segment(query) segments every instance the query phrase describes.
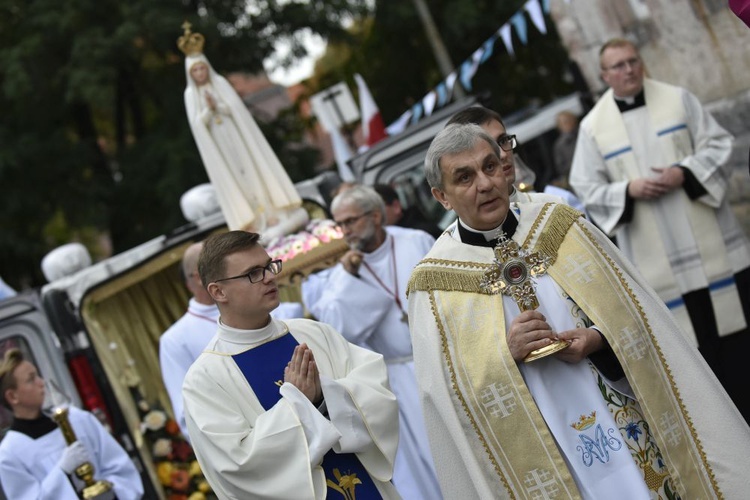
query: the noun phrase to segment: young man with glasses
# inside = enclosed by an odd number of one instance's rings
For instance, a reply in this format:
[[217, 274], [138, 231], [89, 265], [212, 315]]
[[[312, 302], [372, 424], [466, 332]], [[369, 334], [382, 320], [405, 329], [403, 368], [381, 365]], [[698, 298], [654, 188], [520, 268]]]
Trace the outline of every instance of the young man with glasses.
[[260, 235], [237, 230], [210, 236], [205, 242], [197, 264], [201, 279], [221, 312], [216, 335], [187, 373], [183, 389], [186, 422], [197, 458], [210, 484], [220, 498], [293, 498], [318, 499], [341, 494], [353, 498], [399, 498], [390, 481], [398, 437], [396, 400], [389, 389], [386, 370], [382, 356], [349, 343], [328, 325], [305, 319], [276, 320], [269, 314], [280, 304], [276, 276], [282, 269], [281, 261], [271, 259], [258, 241]]
[[[203, 286], [198, 271], [198, 258], [204, 242], [197, 242], [187, 247], [180, 265], [180, 272], [186, 287], [192, 295], [185, 314], [167, 329], [159, 339], [159, 358], [163, 381], [169, 395], [175, 419], [185, 437], [189, 439], [182, 403], [182, 386], [187, 371], [216, 333], [219, 311], [208, 291]], [[284, 302], [271, 313], [276, 319], [285, 319], [303, 317], [304, 313], [301, 303]]]
[[318, 320], [330, 324], [351, 342], [368, 348], [384, 356], [387, 367], [391, 387], [398, 400], [399, 410], [399, 444], [396, 456], [393, 480], [395, 486], [403, 498], [414, 499], [439, 500], [441, 496], [427, 440], [422, 411], [419, 403], [406, 310], [406, 288], [411, 271], [430, 249], [436, 239], [424, 231], [396, 226], [386, 226], [385, 202], [373, 188], [357, 185], [338, 194], [331, 203], [331, 211], [334, 219], [342, 229], [345, 240], [351, 248], [331, 271], [323, 291], [317, 299], [310, 299], [311, 294], [305, 293], [308, 309]]
[[733, 137], [717, 123], [694, 95], [685, 89], [646, 78], [644, 64], [636, 47], [628, 40], [612, 39], [600, 49], [601, 78], [611, 87], [581, 123], [569, 182], [584, 202], [593, 221], [607, 234], [616, 237], [618, 245], [656, 291], [709, 363], [746, 419], [750, 422], [750, 396], [744, 383], [749, 373], [745, 353], [750, 351], [750, 244], [732, 212], [727, 195], [732, 172], [728, 162], [732, 149]]

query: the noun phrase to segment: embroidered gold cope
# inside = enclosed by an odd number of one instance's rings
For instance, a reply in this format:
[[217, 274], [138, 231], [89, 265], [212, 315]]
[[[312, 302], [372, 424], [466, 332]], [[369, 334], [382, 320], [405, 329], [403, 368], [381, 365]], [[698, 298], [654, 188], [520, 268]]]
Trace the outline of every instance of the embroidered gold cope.
[[[452, 481], [440, 483], [446, 496], [465, 490], [467, 497], [487, 495], [503, 498], [533, 498], [531, 479], [545, 476], [543, 489], [554, 498], [581, 498], [572, 476], [507, 346], [502, 301], [479, 285], [493, 267], [486, 248], [465, 245], [446, 232], [414, 271], [408, 287], [410, 324], [418, 379], [438, 477], [449, 476]], [[547, 272], [600, 329], [622, 366], [636, 398], [641, 405], [679, 493], [684, 498], [726, 498], [747, 493], [750, 482], [740, 470], [748, 455], [745, 446], [750, 446], [750, 432], [722, 388], [693, 347], [686, 343], [671, 315], [629, 262], [624, 261], [608, 239], [571, 208], [552, 204], [526, 204], [515, 237], [523, 247], [552, 257]], [[509, 399], [502, 412], [482, 399], [491, 388]], [[458, 451], [461, 463], [472, 464], [462, 467], [453, 456]]]

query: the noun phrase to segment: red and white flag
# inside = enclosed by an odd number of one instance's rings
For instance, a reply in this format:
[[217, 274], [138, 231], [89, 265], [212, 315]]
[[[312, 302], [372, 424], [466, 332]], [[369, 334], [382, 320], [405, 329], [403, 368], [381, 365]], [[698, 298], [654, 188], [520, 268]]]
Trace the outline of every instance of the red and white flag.
[[355, 73], [354, 77], [358, 87], [361, 117], [362, 115], [362, 127], [367, 146], [371, 146], [388, 136], [380, 112], [364, 80], [361, 75]]

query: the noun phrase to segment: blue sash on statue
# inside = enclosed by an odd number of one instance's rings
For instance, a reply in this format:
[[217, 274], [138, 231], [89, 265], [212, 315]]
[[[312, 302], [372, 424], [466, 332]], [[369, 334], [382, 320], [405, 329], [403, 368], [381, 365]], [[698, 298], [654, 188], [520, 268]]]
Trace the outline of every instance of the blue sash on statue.
[[[267, 410], [276, 404], [281, 397], [279, 389], [284, 377], [284, 369], [292, 356], [294, 349], [298, 344], [296, 339], [288, 333], [280, 337], [253, 349], [231, 356], [246, 378], [262, 406]], [[355, 454], [351, 453], [339, 454], [331, 450], [324, 456], [321, 466], [324, 470], [327, 481], [329, 498], [341, 498], [333, 492], [336, 492], [347, 500], [365, 500], [382, 498], [371, 478]]]

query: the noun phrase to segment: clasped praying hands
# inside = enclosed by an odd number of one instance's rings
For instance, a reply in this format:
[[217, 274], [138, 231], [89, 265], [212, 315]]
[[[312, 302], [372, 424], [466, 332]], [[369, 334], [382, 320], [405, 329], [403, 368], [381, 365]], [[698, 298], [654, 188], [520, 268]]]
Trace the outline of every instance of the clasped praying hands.
[[307, 345], [303, 343], [294, 348], [294, 352], [291, 359], [287, 365], [284, 372], [284, 382], [288, 382], [296, 387], [316, 406], [322, 402], [323, 396], [318, 369], [312, 352]]

